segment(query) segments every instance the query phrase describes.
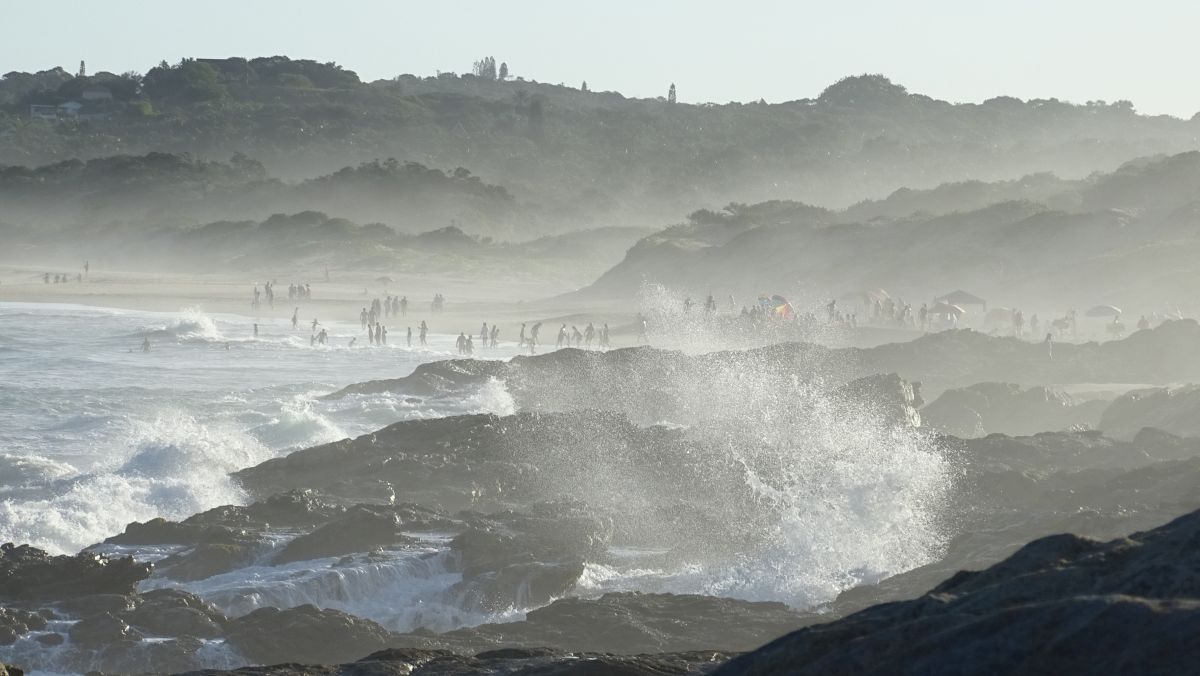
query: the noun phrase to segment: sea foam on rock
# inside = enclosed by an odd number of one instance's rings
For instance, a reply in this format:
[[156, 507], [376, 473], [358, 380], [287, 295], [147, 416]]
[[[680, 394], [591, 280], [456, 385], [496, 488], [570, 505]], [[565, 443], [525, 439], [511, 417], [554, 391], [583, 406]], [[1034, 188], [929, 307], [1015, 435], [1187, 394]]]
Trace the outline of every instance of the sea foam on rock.
[[802, 629], [724, 665], [717, 674], [897, 673], [910, 674], [991, 673], [1179, 673], [1195, 660], [1195, 635], [1200, 626], [1200, 512], [1193, 512], [1162, 527], [1104, 543], [1072, 535], [1055, 535], [1032, 542], [1002, 562], [980, 572], [962, 572], [915, 600], [876, 606], [837, 621]]

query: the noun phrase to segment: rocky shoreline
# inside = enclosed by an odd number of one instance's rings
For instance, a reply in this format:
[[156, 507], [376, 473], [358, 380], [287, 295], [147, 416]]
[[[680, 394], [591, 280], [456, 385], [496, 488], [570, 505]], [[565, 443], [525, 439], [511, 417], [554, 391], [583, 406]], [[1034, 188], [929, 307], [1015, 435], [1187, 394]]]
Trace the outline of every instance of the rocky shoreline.
[[[922, 429], [920, 387], [895, 373], [798, 384], [791, 369], [828, 349], [781, 345], [737, 357], [693, 357], [645, 348], [600, 354], [566, 351], [508, 362], [458, 361], [425, 366], [407, 379], [347, 388], [333, 397], [383, 387], [412, 396], [444, 396], [501, 379], [514, 397], [516, 413], [405, 421], [360, 437], [309, 448], [234, 473], [249, 504], [220, 506], [183, 520], [140, 522], [75, 556], [52, 556], [28, 546], [3, 545], [0, 560], [0, 653], [27, 669], [114, 673], [591, 674], [825, 673], [840, 672], [956, 673], [1017, 665], [1024, 671], [1080, 671], [1115, 665], [1117, 671], [1166, 672], [1185, 656], [1196, 621], [1198, 562], [1193, 551], [1200, 522], [1200, 441], [1149, 427], [1117, 439], [1091, 429], [961, 438]], [[605, 589], [590, 581], [602, 569], [740, 565], [744, 553], [766, 551], [797, 505], [763, 500], [764, 490], [787, 491], [799, 485], [783, 463], [815, 440], [860, 429], [839, 463], [858, 460], [885, 439], [943, 459], [954, 469], [930, 496], [942, 545], [931, 561], [851, 583], [805, 610], [727, 595]], [[361, 615], [306, 600], [319, 590], [335, 601], [353, 580], [368, 597], [414, 571], [446, 586], [414, 604], [442, 603], [459, 617], [440, 617], [430, 605], [411, 616]], [[1114, 344], [1078, 346], [1053, 368], [1084, 378], [1122, 374], [1101, 369], [1115, 354], [1178, 349], [1200, 333], [1194, 322], [1179, 322]], [[956, 363], [982, 363], [997, 351], [1027, 352], [1013, 341], [952, 334], [923, 340], [985, 347]], [[930, 346], [906, 345], [870, 353], [861, 363], [917, 369]], [[713, 414], [710, 390], [741, 375], [753, 397]], [[730, 458], [730, 448], [749, 439], [787, 452]], [[755, 420], [789, 421], [788, 437], [764, 437]], [[1025, 396], [1019, 388], [974, 389], [994, 400]], [[1121, 401], [1123, 431], [1147, 410]], [[872, 472], [889, 482], [885, 456], [867, 456]], [[1190, 389], [1175, 397], [1171, 419], [1182, 420]]]

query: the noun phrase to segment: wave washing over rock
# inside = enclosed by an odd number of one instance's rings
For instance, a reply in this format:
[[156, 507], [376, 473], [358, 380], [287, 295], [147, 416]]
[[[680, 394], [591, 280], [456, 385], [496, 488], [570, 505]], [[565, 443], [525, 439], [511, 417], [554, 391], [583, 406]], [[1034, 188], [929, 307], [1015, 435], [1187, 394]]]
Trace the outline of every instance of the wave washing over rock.
[[[1064, 531], [1106, 538], [1155, 526], [1199, 505], [1200, 441], [1149, 428], [1121, 441], [1091, 430], [962, 439], [922, 429], [920, 388], [898, 375], [857, 375], [883, 363], [914, 371], [951, 343], [967, 353], [950, 360], [971, 375], [991, 356], [1015, 350], [1010, 362], [1018, 375], [1025, 347], [959, 331], [902, 346], [843, 352], [803, 344], [693, 356], [650, 348], [599, 353], [569, 350], [504, 362], [459, 360], [419, 367], [411, 377], [350, 387], [321, 402], [357, 406], [363, 397], [468, 398], [497, 413], [406, 420], [357, 437], [297, 450], [283, 457], [213, 456], [166, 442], [139, 446], [112, 474], [133, 479], [193, 473], [199, 461], [211, 490], [235, 492], [214, 509], [180, 492], [176, 510], [150, 513], [76, 557], [52, 557], [30, 547], [6, 547], [0, 568], [0, 660], [43, 671], [183, 671], [290, 662], [343, 667], [279, 667], [273, 672], [411, 673], [709, 673], [737, 654], [804, 626], [812, 636], [856, 636], [895, 620], [894, 603], [936, 590], [913, 608], [945, 603], [948, 593], [974, 609], [959, 570], [991, 567], [1037, 538]], [[1051, 366], [1064, 381], [1107, 375], [1109, 355], [1171, 348], [1196, 326], [1178, 322], [1114, 346], [1080, 346], [1069, 364]], [[337, 434], [317, 421], [310, 404], [298, 401], [250, 430], [272, 447], [291, 443], [288, 437]], [[805, 664], [846, 664], [825, 642], [822, 653], [795, 652]], [[750, 655], [723, 668], [794, 669]], [[129, 486], [86, 486], [99, 497], [120, 497]], [[900, 629], [895, 645], [875, 648], [883, 661], [907, 640]], [[982, 577], [1010, 585], [1005, 563]], [[31, 463], [23, 471], [52, 479], [54, 468]], [[1073, 617], [1096, 605], [1055, 606]], [[952, 609], [939, 621], [954, 626], [965, 615]], [[224, 445], [192, 429], [195, 442]]]

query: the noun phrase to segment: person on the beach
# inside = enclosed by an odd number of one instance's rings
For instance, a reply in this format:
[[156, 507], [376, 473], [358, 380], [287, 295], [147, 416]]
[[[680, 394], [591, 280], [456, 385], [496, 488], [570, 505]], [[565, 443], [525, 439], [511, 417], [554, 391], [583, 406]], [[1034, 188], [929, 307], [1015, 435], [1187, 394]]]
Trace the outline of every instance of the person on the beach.
[[360, 313], [360, 328], [366, 329], [368, 321], [368, 312], [365, 306]]
[[467, 341], [465, 334], [460, 332], [459, 336], [456, 340], [456, 346], [458, 351], [460, 355], [465, 354], [466, 349]]
[[426, 322], [422, 320], [419, 327], [419, 341], [421, 346], [425, 346], [428, 329]]
[[481, 346], [485, 348], [488, 346], [489, 329], [488, 325], [484, 321], [480, 332]]
[[564, 323], [560, 328], [557, 337], [556, 349], [562, 349], [565, 342], [569, 348], [567, 327]]
[[399, 307], [401, 316], [403, 317], [407, 316], [408, 306], [409, 302], [406, 296], [402, 296], [399, 301]]
[[585, 348], [589, 350], [591, 349], [592, 344], [595, 334], [595, 329], [592, 323], [590, 321], [584, 332], [584, 338]]

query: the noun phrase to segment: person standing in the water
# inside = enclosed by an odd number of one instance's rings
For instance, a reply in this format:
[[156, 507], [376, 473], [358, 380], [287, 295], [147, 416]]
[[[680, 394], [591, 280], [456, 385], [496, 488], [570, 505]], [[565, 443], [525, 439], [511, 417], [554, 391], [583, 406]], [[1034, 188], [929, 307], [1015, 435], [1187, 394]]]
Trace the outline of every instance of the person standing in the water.
[[485, 348], [488, 346], [488, 342], [489, 330], [488, 325], [484, 322], [480, 331], [481, 347]]
[[298, 307], [296, 307], [293, 314], [292, 318], [292, 322], [293, 330], [296, 330], [298, 327]]
[[387, 345], [387, 336], [388, 332], [386, 326], [382, 326], [380, 330], [381, 333], [380, 342], [381, 345]]
[[493, 324], [490, 331], [490, 347], [494, 349], [498, 347], [498, 341], [499, 329], [497, 324]]
[[257, 338], [259, 334], [259, 326], [256, 322], [253, 325], [253, 334], [254, 338]]
[[406, 317], [407, 315], [408, 306], [409, 302], [406, 296], [402, 296], [400, 299], [399, 304], [400, 313], [402, 317]]
[[407, 335], [406, 339], [407, 343], [407, 347], [412, 348], [412, 339], [413, 331], [410, 325], [407, 329]]
[[151, 351], [151, 345], [148, 336], [146, 336], [143, 341], [141, 349], [142, 352], [147, 353]]
[[556, 349], [562, 349], [566, 342], [569, 347], [567, 329], [564, 323], [560, 328], [557, 336]]
[[421, 346], [426, 346], [427, 342], [426, 340], [427, 336], [428, 328], [425, 320], [422, 320], [419, 327], [419, 341]]
[[526, 324], [522, 323], [519, 335], [518, 349], [524, 346], [526, 342]]

